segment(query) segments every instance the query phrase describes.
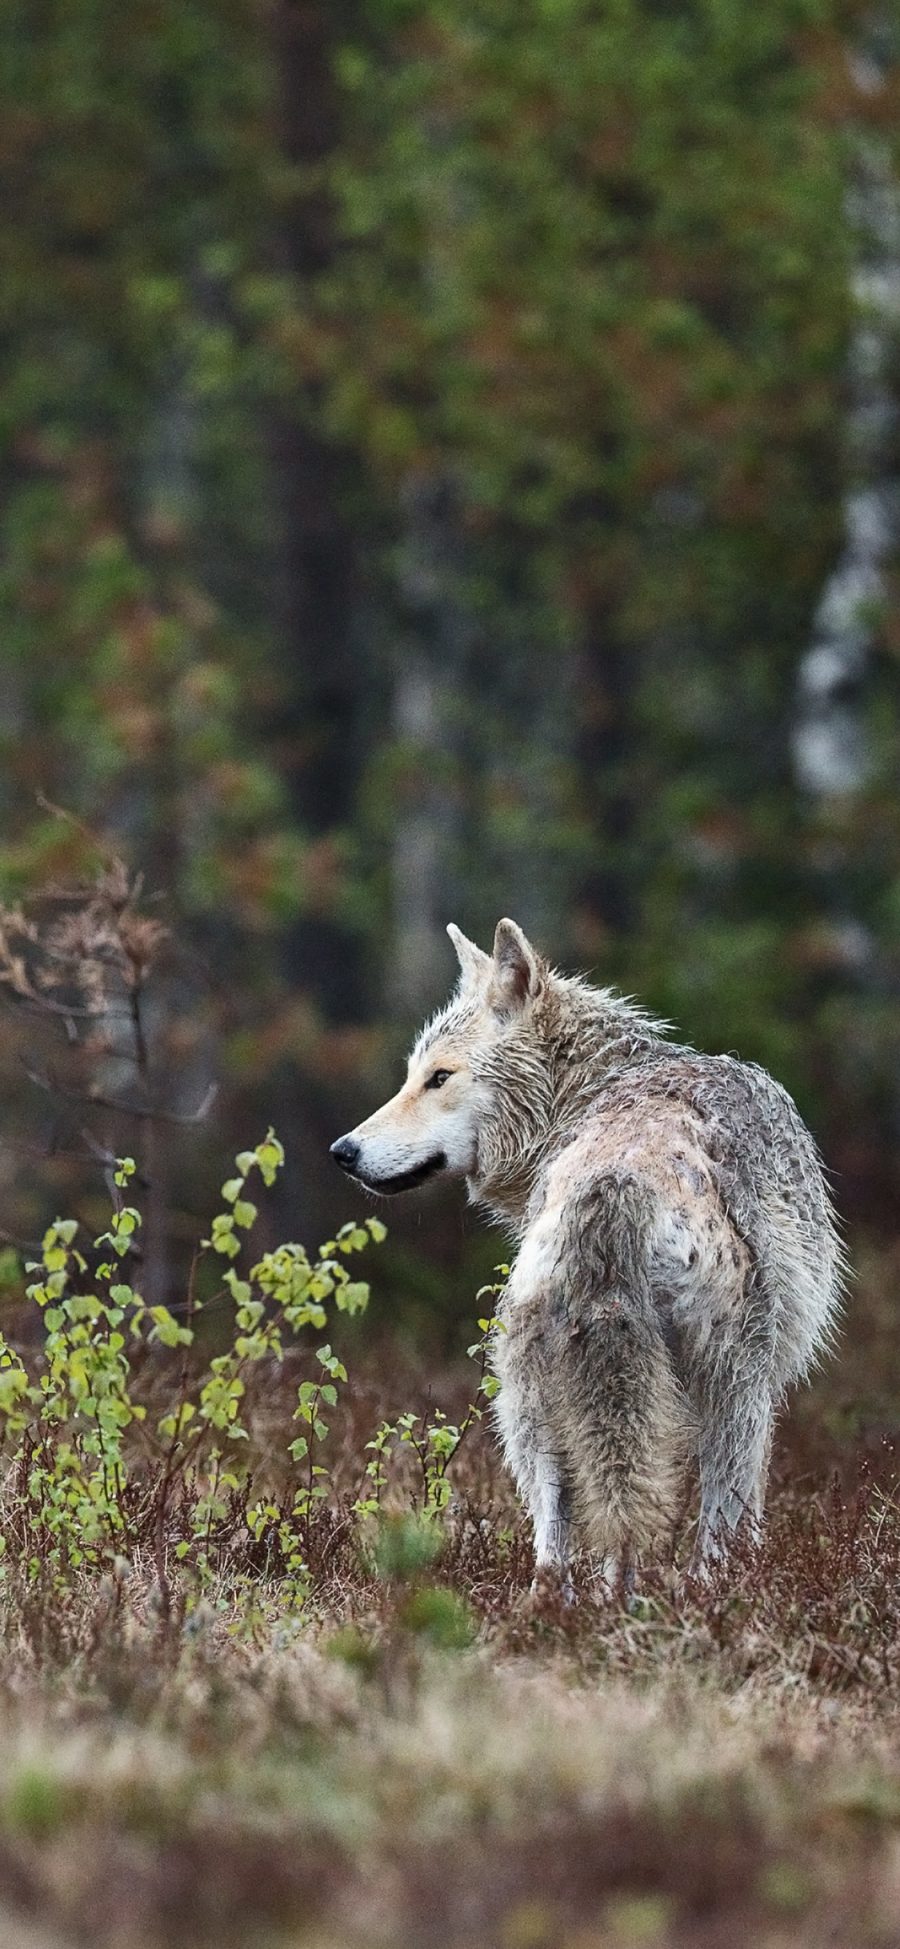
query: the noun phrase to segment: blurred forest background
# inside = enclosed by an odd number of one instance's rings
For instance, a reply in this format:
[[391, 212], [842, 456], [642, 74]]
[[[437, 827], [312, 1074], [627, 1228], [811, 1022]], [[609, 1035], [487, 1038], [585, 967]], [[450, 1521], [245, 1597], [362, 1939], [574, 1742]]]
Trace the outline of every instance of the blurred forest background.
[[[327, 1144], [395, 1088], [407, 1036], [453, 981], [448, 918], [487, 944], [499, 914], [514, 915], [556, 961], [637, 993], [699, 1044], [763, 1061], [792, 1089], [823, 1144], [844, 1214], [900, 1278], [895, 1212], [900, 1182], [900, 177], [900, 9], [829, 0], [205, 0], [7, 0], [0, 29], [0, 899], [0, 1225], [11, 1241], [33, 1238], [56, 1207], [103, 1219], [107, 1155], [134, 1153], [152, 1202], [145, 1281], [170, 1297], [233, 1151], [275, 1125], [289, 1156], [276, 1230], [313, 1243], [358, 1200], [327, 1159]], [[473, 1284], [503, 1251], [450, 1189], [390, 1208], [389, 1311], [416, 1332], [471, 1315]]]

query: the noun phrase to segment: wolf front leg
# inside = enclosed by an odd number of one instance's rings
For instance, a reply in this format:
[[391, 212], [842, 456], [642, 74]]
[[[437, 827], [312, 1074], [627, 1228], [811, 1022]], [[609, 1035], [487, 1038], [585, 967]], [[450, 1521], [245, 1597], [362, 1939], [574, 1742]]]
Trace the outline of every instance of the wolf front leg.
[[544, 1452], [538, 1457], [535, 1472], [535, 1499], [532, 1513], [534, 1529], [535, 1567], [534, 1589], [541, 1589], [547, 1585], [558, 1586], [566, 1602], [574, 1602], [574, 1590], [569, 1573], [571, 1550], [571, 1498], [559, 1461], [552, 1453]]
[[535, 1558], [535, 1576], [532, 1588], [537, 1593], [549, 1587], [558, 1587], [566, 1601], [573, 1601], [574, 1591], [569, 1575], [572, 1535], [570, 1494], [561, 1463], [540, 1410], [510, 1372], [496, 1401], [496, 1418], [506, 1460], [533, 1526]]

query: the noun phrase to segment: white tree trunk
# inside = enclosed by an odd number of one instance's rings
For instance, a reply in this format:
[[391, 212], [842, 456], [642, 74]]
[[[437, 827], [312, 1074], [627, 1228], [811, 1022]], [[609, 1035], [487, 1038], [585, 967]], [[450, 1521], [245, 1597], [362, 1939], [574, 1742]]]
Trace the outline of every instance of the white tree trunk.
[[[855, 140], [854, 177], [848, 196], [848, 213], [857, 240], [853, 290], [857, 315], [848, 358], [848, 484], [844, 501], [844, 546], [824, 589], [816, 615], [813, 641], [801, 661], [792, 751], [799, 785], [811, 795], [836, 797], [855, 793], [867, 782], [870, 760], [860, 706], [879, 614], [885, 598], [884, 566], [896, 549], [900, 527], [900, 484], [896, 472], [898, 405], [890, 380], [900, 331], [900, 192], [888, 135], [862, 128]], [[860, 95], [873, 97], [883, 91], [895, 51], [887, 23], [872, 23], [870, 44], [852, 57], [853, 78]]]

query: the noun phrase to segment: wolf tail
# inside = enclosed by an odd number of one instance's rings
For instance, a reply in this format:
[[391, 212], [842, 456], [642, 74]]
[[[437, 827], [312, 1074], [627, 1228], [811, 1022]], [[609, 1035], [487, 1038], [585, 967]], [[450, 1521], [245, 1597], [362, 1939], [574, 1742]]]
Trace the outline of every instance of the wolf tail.
[[584, 1187], [570, 1205], [560, 1267], [565, 1284], [566, 1329], [563, 1334], [556, 1403], [561, 1425], [557, 1431], [571, 1492], [574, 1515], [588, 1546], [609, 1555], [642, 1551], [673, 1526], [681, 1500], [690, 1434], [689, 1412], [654, 1308], [650, 1280], [651, 1236], [655, 1212], [653, 1190], [628, 1174], [603, 1174]]

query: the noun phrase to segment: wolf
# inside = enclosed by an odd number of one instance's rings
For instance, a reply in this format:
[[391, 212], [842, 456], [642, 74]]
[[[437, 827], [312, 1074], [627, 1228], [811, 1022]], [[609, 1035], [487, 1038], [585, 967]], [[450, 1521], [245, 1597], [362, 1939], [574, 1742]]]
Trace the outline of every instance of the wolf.
[[693, 1567], [705, 1575], [743, 1522], [756, 1532], [762, 1519], [774, 1418], [789, 1386], [805, 1377], [831, 1342], [842, 1296], [844, 1257], [817, 1147], [788, 1094], [764, 1069], [731, 1056], [709, 1055], [669, 1040], [668, 1028], [618, 993], [554, 971], [513, 920], [502, 919], [489, 955], [450, 925], [460, 968], [457, 989], [414, 1043], [406, 1080], [396, 1096], [331, 1146], [336, 1163], [373, 1193], [402, 1192], [447, 1172], [466, 1176], [470, 1197], [512, 1230], [519, 1248], [500, 1305], [491, 1358], [501, 1383], [495, 1407], [505, 1456], [533, 1524], [537, 1580], [571, 1592], [570, 1561], [577, 1546], [599, 1555], [602, 1582], [614, 1585], [674, 1535], [691, 1464], [699, 1477], [700, 1513]]

